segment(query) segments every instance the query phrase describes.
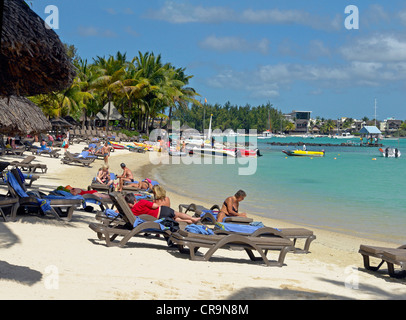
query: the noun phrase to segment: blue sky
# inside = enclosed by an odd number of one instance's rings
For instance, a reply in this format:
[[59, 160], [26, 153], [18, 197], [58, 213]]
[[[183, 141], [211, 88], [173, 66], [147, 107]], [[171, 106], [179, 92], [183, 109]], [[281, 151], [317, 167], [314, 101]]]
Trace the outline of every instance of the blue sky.
[[[44, 12], [47, 5], [56, 5], [59, 11], [59, 29], [55, 30], [63, 42], [76, 45], [80, 56], [91, 61], [93, 57], [115, 55], [116, 51], [126, 52], [129, 58], [136, 56], [138, 51], [160, 53], [164, 62], [169, 62], [178, 67], [185, 67], [187, 74], [194, 76], [190, 83], [200, 95], [203, 102], [225, 104], [228, 100], [234, 105], [250, 105], [255, 106], [269, 102], [276, 108], [286, 113], [295, 110], [310, 110], [313, 116], [335, 119], [342, 116], [357, 118], [374, 117], [374, 99], [377, 98], [377, 119], [385, 119], [389, 117], [406, 120], [406, 5], [405, 1], [337, 0], [282, 0], [254, 1], [231, 0], [206, 1], [132, 0], [28, 0], [35, 12], [45, 19], [50, 15]], [[359, 29], [346, 29], [344, 22], [351, 15], [344, 12], [348, 4], [357, 6], [359, 13]]]

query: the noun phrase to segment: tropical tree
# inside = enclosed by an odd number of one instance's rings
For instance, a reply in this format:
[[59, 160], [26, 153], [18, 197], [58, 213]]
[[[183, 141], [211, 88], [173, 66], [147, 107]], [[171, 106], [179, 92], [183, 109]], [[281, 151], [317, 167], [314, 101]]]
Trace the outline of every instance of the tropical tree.
[[111, 107], [111, 103], [115, 94], [119, 94], [125, 92], [124, 86], [123, 82], [125, 78], [127, 61], [126, 63], [126, 54], [122, 54], [118, 52], [115, 57], [111, 56], [107, 59], [104, 57], [97, 57], [97, 59], [94, 59], [94, 67], [96, 72], [98, 76], [92, 81], [91, 86], [96, 89], [100, 92], [107, 97], [108, 105], [106, 128], [107, 132], [109, 129], [109, 124]]

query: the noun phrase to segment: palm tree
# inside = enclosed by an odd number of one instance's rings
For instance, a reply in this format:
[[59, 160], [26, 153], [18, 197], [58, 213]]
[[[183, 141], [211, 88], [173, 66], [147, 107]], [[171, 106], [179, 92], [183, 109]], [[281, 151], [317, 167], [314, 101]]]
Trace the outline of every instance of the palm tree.
[[124, 92], [124, 86], [123, 82], [125, 78], [127, 61], [126, 63], [126, 55], [118, 52], [115, 57], [111, 56], [107, 59], [103, 57], [98, 57], [94, 61], [95, 70], [99, 76], [92, 81], [92, 87], [98, 90], [106, 95], [108, 102], [108, 109], [106, 125], [106, 131], [110, 130], [109, 129], [109, 122], [111, 106], [111, 102], [115, 94]]

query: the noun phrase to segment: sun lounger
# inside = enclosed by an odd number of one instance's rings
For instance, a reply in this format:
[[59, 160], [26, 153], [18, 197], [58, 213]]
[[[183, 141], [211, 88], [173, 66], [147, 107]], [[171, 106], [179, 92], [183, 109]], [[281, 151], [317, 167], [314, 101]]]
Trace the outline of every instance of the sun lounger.
[[[406, 274], [403, 272], [397, 274], [394, 269], [394, 264], [399, 265], [404, 272], [406, 264], [406, 245], [403, 245], [397, 248], [381, 247], [377, 246], [361, 245], [359, 251], [360, 254], [362, 255], [365, 269], [373, 271], [378, 271], [383, 264], [387, 261], [389, 275], [392, 277], [404, 277]], [[370, 257], [372, 257], [382, 260], [377, 266], [371, 266]]]
[[25, 151], [25, 147], [19, 148], [9, 148], [7, 147], [3, 150], [7, 153], [5, 154], [10, 154], [20, 156], [22, 156]]
[[[389, 249], [391, 250], [386, 250], [383, 252], [382, 259], [387, 263], [389, 275], [392, 277], [397, 278], [402, 278], [406, 277], [406, 250], [404, 249]], [[398, 265], [401, 269], [401, 271], [395, 271], [395, 269], [394, 265]]]
[[[151, 216], [140, 216], [139, 219], [146, 219], [146, 221], [139, 224], [137, 224], [137, 217], [133, 215], [123, 196], [119, 193], [113, 191], [110, 196], [114, 204], [119, 212], [119, 216], [117, 218], [123, 219], [124, 223], [116, 224], [108, 223], [110, 224], [94, 223], [89, 224], [89, 228], [96, 232], [99, 240], [104, 240], [109, 247], [113, 246], [124, 247], [133, 237], [142, 235], [146, 233], [151, 233], [157, 235], [163, 235], [165, 239], [168, 239], [171, 233], [169, 230], [162, 230], [161, 225], [155, 221], [151, 221]], [[121, 241], [115, 243], [114, 241], [118, 236], [122, 237]], [[115, 221], [114, 217], [112, 220]]]
[[4, 196], [0, 196], [0, 216], [5, 220], [3, 221], [8, 222], [6, 213], [4, 209], [10, 209], [10, 216], [12, 221], [14, 221], [16, 217], [19, 204], [18, 199], [10, 197]]
[[27, 157], [20, 161], [14, 161], [10, 162], [10, 165], [16, 166], [20, 166], [22, 165], [31, 163], [36, 157], [34, 156], [27, 156]]
[[[224, 235], [208, 235], [189, 232], [182, 230], [180, 230], [171, 234], [169, 241], [176, 245], [181, 253], [189, 253], [191, 260], [199, 260], [208, 261], [216, 253], [218, 249], [234, 249], [239, 250], [244, 249], [252, 261], [262, 260], [267, 266], [275, 266], [282, 267], [284, 264], [284, 260], [287, 253], [293, 250], [293, 243], [287, 238], [277, 236], [273, 237], [261, 237], [245, 236], [236, 234]], [[277, 260], [271, 261], [265, 256], [269, 250], [275, 250], [280, 252]], [[196, 253], [199, 248], [206, 248], [208, 249], [203, 256], [196, 255]], [[261, 257], [255, 257], [252, 251], [257, 251]], [[184, 248], [188, 246], [188, 250]]]
[[13, 169], [8, 172], [5, 178], [9, 188], [9, 194], [18, 200], [20, 206], [27, 208], [34, 208], [36, 212], [45, 215], [46, 213], [50, 213], [59, 220], [63, 220], [70, 221], [74, 211], [78, 206], [82, 205], [82, 201], [74, 199], [52, 199], [40, 192], [28, 192], [21, 180], [18, 169]]
[[80, 164], [84, 166], [90, 166], [95, 160], [95, 158], [82, 158], [76, 157], [68, 151], [66, 151], [64, 157], [61, 159], [62, 163], [67, 164]]
[[[217, 215], [220, 208], [218, 205], [214, 205], [209, 209], [202, 206], [192, 203], [188, 205], [186, 204], [179, 204], [179, 212], [183, 212], [182, 210], [186, 208], [185, 213], [189, 212], [194, 212], [194, 217], [200, 217], [202, 223], [213, 224], [217, 223]], [[233, 216], [235, 217], [227, 216], [223, 219], [223, 222], [231, 223], [246, 224], [253, 222], [252, 218]]]
[[[294, 249], [294, 253], [309, 253], [310, 243], [317, 238], [312, 231], [308, 229], [302, 228], [283, 228], [281, 229], [263, 226], [262, 224], [258, 225], [253, 225], [230, 223], [217, 223], [214, 232], [216, 234], [235, 234], [235, 233], [248, 236], [282, 236], [287, 238], [293, 241]], [[297, 241], [299, 239], [304, 239], [305, 243], [302, 250], [296, 247]]]
[[52, 149], [46, 148], [48, 149], [40, 149], [32, 150], [32, 154], [35, 155], [49, 155], [52, 159], [52, 157], [57, 158], [61, 155], [59, 153], [60, 149]]
[[43, 173], [46, 173], [47, 169], [47, 165], [46, 164], [36, 163], [32, 163], [32, 161], [37, 157], [33, 156], [27, 156], [26, 158], [21, 161], [14, 161], [9, 164], [16, 167], [17, 167], [24, 171], [28, 171], [28, 172], [32, 173], [36, 172], [37, 169], [41, 169]]

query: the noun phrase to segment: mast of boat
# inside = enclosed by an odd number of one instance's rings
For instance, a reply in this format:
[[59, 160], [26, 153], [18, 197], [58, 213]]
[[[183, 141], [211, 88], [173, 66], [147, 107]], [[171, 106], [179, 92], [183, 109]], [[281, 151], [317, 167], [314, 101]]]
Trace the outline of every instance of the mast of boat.
[[376, 114], [377, 104], [377, 100], [375, 97], [375, 103], [374, 112], [375, 110], [374, 116], [374, 120], [375, 126], [376, 128]]
[[212, 115], [214, 114], [211, 114], [210, 119], [208, 134], [207, 139], [208, 140], [210, 141], [211, 137], [211, 133], [212, 129], [211, 131], [212, 121]]
[[272, 127], [271, 123], [270, 110], [268, 110], [268, 115], [269, 125], [269, 129], [271, 135], [272, 132]]

